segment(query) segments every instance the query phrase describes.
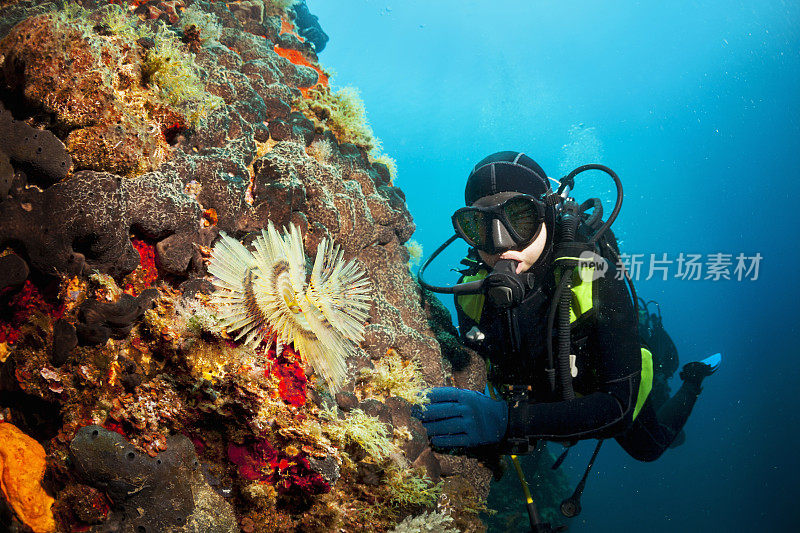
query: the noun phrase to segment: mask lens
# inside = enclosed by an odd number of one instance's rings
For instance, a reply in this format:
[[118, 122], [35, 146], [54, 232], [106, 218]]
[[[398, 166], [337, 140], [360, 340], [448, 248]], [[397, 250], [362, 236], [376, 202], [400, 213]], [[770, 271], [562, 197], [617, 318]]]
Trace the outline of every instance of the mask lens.
[[455, 215], [454, 219], [464, 237], [472, 245], [478, 247], [484, 246], [488, 239], [488, 235], [486, 229], [485, 216], [483, 212], [476, 210], [464, 209], [458, 211]]
[[511, 227], [518, 235], [523, 242], [533, 239], [541, 223], [538, 211], [535, 204], [529, 199], [522, 197], [516, 197], [508, 200], [503, 206], [504, 213], [507, 220]]

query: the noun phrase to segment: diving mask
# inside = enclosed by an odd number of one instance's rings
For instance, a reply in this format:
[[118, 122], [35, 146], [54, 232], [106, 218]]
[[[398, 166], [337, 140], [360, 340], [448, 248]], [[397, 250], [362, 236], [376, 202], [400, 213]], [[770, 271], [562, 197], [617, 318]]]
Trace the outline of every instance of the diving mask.
[[470, 246], [491, 254], [499, 253], [509, 249], [526, 246], [534, 240], [539, 234], [545, 218], [545, 203], [531, 195], [517, 194], [498, 204], [487, 206], [474, 205], [457, 210], [452, 217], [452, 223], [457, 235], [466, 241]]

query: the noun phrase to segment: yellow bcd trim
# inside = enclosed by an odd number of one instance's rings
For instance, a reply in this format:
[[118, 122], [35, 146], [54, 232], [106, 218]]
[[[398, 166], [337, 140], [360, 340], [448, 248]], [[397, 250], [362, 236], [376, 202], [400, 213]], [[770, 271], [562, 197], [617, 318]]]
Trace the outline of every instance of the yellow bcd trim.
[[651, 352], [647, 348], [641, 347], [642, 361], [642, 367], [640, 384], [636, 404], [633, 415], [633, 420], [637, 417], [648, 396], [652, 389], [653, 381], [653, 364]]
[[[485, 294], [470, 294], [458, 296], [457, 300], [458, 304], [467, 316], [475, 322], [479, 324], [485, 300]], [[479, 272], [471, 276], [465, 276], [461, 282], [461, 283], [465, 283], [482, 279], [488, 275], [488, 271], [482, 268]]]

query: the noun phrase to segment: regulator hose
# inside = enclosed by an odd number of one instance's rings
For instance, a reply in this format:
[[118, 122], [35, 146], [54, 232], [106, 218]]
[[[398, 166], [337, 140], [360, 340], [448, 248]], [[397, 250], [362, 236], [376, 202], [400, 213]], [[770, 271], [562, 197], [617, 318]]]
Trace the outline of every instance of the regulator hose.
[[[570, 360], [571, 337], [570, 326], [570, 314], [572, 295], [572, 271], [577, 263], [573, 258], [560, 258], [559, 265], [561, 278], [556, 289], [548, 315], [547, 336], [547, 348], [549, 366], [548, 375], [551, 387], [554, 390], [556, 379], [552, 372], [554, 368], [553, 351], [553, 328], [556, 312], [558, 312], [558, 362], [557, 369], [559, 389], [563, 400], [569, 400], [574, 398]], [[561, 179], [557, 195], [574, 188], [574, 179], [578, 174], [590, 170], [601, 170], [610, 176], [615, 183], [617, 195], [615, 205], [608, 219], [592, 236], [587, 243], [587, 247], [593, 247], [614, 222], [620, 211], [623, 199], [623, 191], [621, 181], [614, 171], [604, 165], [596, 164], [589, 164], [580, 166]], [[561, 218], [559, 222], [561, 243], [573, 243], [582, 217], [583, 206], [577, 206], [574, 200], [568, 198], [563, 204]], [[633, 294], [635, 310], [638, 305]]]
[[[570, 314], [572, 295], [572, 272], [576, 265], [576, 260], [566, 259], [559, 264], [561, 276], [557, 290], [553, 300], [557, 301], [558, 319], [558, 376], [559, 388], [562, 400], [571, 400], [575, 397], [572, 385], [572, 378], [570, 360], [571, 334], [570, 329]], [[574, 201], [568, 200], [564, 205], [560, 225], [562, 242], [574, 242], [581, 216], [579, 208]], [[548, 325], [549, 344], [552, 345], [552, 332], [553, 318], [551, 315]]]
[[483, 288], [483, 280], [479, 280], [460, 284], [450, 287], [440, 287], [429, 284], [423, 277], [424, 272], [432, 261], [448, 246], [458, 238], [458, 235], [454, 234], [434, 251], [434, 252], [420, 267], [418, 271], [417, 278], [420, 285], [425, 289], [435, 293], [462, 295], [463, 294], [476, 294], [481, 292]]
[[558, 190], [559, 195], [567, 186], [572, 188], [574, 184], [574, 177], [583, 172], [589, 170], [600, 170], [606, 173], [612, 178], [615, 183], [617, 195], [615, 205], [608, 219], [589, 240], [588, 244], [593, 246], [613, 223], [617, 217], [622, 205], [623, 197], [623, 190], [621, 182], [618, 176], [613, 170], [606, 166], [598, 164], [587, 164], [577, 168], [560, 180], [561, 184]]

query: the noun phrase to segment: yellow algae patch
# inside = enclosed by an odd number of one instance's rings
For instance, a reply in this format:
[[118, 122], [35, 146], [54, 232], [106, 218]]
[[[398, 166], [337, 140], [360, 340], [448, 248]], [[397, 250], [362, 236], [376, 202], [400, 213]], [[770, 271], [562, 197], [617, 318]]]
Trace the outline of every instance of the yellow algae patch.
[[10, 423], [0, 423], [0, 488], [4, 496], [22, 522], [32, 529], [34, 533], [46, 533], [55, 532], [56, 527], [51, 507], [55, 500], [44, 491], [40, 483], [45, 469], [45, 452], [40, 444]]

